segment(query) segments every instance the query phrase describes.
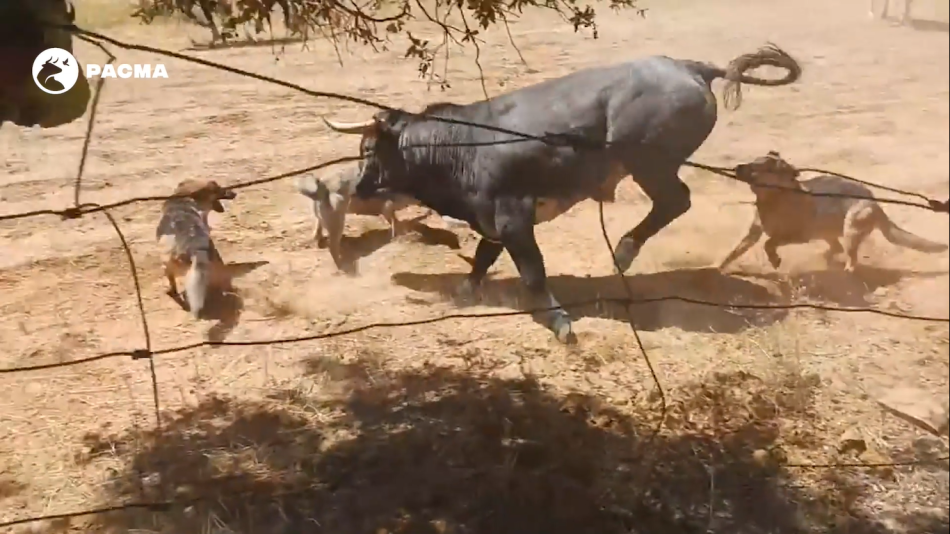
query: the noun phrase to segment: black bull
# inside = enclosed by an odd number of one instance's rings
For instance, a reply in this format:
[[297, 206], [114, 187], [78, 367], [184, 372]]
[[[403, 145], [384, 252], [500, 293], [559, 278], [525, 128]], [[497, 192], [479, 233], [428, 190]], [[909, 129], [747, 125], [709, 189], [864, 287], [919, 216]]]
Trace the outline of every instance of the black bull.
[[[652, 56], [612, 66], [590, 68], [467, 105], [439, 103], [429, 106], [423, 113], [456, 121], [475, 123], [535, 136], [561, 139], [560, 143], [548, 143], [490, 129], [434, 120], [401, 111], [381, 111], [368, 121], [349, 125], [324, 119], [334, 131], [361, 134], [362, 174], [356, 194], [367, 197], [382, 189], [411, 196], [442, 215], [466, 221], [482, 237], [476, 249], [472, 270], [462, 289], [473, 293], [502, 251], [507, 249], [537, 308], [554, 308], [560, 305], [547, 288], [545, 266], [534, 233], [533, 225], [555, 218], [582, 200], [613, 201], [616, 184], [629, 174], [653, 202], [651, 210], [637, 226], [622, 236], [616, 250], [617, 266], [625, 273], [645, 243], [691, 207], [690, 191], [677, 175], [680, 167], [706, 140], [717, 120], [717, 104], [710, 85], [717, 78], [726, 78], [725, 100], [739, 107], [741, 83], [775, 87], [796, 82], [802, 69], [791, 56], [771, 45], [734, 59], [725, 70], [709, 63]], [[575, 341], [569, 314], [562, 309], [541, 312], [537, 318], [548, 326], [562, 343]], [[774, 80], [751, 77], [744, 72], [765, 65], [785, 68], [786, 77]], [[583, 144], [567, 143], [565, 139], [585, 140]]]
[[71, 25], [75, 19], [75, 12], [71, 0], [0, 0], [0, 126], [7, 121], [25, 127], [52, 128], [73, 122], [85, 114], [90, 98], [90, 88], [87, 80], [81, 72], [74, 86], [67, 92], [60, 94], [48, 94], [38, 88], [32, 79], [32, 65], [36, 57], [47, 48], [59, 48], [72, 53], [72, 37], [70, 31], [57, 27]]

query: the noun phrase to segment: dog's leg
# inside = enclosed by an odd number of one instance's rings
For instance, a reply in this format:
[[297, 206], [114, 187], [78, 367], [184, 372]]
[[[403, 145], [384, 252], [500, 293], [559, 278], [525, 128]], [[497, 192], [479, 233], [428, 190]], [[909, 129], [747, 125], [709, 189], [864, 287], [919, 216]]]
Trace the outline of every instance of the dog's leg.
[[758, 216], [756, 215], [746, 234], [737, 244], [725, 257], [719, 264], [719, 270], [723, 270], [730, 264], [744, 254], [753, 246], [757, 243], [764, 233]]
[[342, 240], [342, 236], [345, 228], [345, 221], [347, 213], [350, 207], [350, 197], [337, 194], [331, 194], [326, 203], [321, 203], [321, 211], [323, 223], [326, 227], [328, 245], [331, 257], [339, 271], [346, 271], [347, 265], [344, 264], [341, 244]]
[[327, 247], [327, 239], [322, 222], [322, 221], [319, 217], [315, 219], [314, 228], [312, 238], [316, 243], [317, 247], [322, 249]]
[[384, 218], [390, 225], [390, 239], [392, 240], [396, 238], [398, 232], [397, 229], [398, 220], [396, 216], [393, 204], [390, 200], [383, 204], [382, 215]]
[[912, 0], [904, 0], [904, 4], [902, 14], [899, 20], [900, 25], [905, 25], [909, 24], [910, 20], [910, 13], [912, 5]]
[[833, 237], [829, 237], [826, 241], [828, 245], [828, 248], [824, 254], [824, 258], [829, 266], [835, 263], [838, 256], [845, 251], [838, 238]]
[[846, 272], [853, 273], [857, 264], [857, 255], [859, 247], [868, 236], [875, 229], [874, 220], [875, 211], [873, 206], [868, 204], [857, 205], [846, 214], [844, 223], [842, 243], [846, 256], [844, 268]]
[[763, 245], [765, 251], [768, 259], [773, 268], [778, 269], [780, 266], [782, 261], [780, 257], [777, 253], [777, 247], [783, 245], [784, 243], [770, 237], [765, 242]]
[[179, 295], [175, 275], [173, 270], [169, 264], [165, 264], [165, 274], [168, 280], [169, 288], [166, 293], [176, 299]]

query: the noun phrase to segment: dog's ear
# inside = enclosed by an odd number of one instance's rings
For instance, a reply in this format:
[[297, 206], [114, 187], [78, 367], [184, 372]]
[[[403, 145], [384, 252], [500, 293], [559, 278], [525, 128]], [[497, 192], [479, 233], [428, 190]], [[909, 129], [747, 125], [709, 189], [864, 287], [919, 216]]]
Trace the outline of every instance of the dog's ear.
[[190, 179], [186, 179], [178, 184], [173, 194], [176, 196], [182, 196], [193, 197], [204, 189], [207, 183], [198, 180]]

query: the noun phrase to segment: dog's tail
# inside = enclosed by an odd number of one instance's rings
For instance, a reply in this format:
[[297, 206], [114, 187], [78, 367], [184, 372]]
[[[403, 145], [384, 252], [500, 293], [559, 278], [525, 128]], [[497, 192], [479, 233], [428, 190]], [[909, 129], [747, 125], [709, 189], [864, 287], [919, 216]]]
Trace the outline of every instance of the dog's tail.
[[913, 234], [899, 227], [892, 221], [889, 218], [885, 217], [883, 222], [878, 227], [888, 241], [896, 245], [901, 246], [922, 252], [936, 254], [948, 250], [948, 245], [931, 241], [919, 236]]
[[189, 306], [189, 310], [196, 319], [200, 318], [206, 300], [210, 275], [210, 256], [207, 250], [198, 250], [192, 257], [191, 267], [186, 274], [184, 283], [186, 298]]
[[317, 177], [313, 175], [303, 175], [298, 178], [297, 183], [297, 188], [300, 193], [314, 201], [328, 202], [329, 190], [323, 182]]

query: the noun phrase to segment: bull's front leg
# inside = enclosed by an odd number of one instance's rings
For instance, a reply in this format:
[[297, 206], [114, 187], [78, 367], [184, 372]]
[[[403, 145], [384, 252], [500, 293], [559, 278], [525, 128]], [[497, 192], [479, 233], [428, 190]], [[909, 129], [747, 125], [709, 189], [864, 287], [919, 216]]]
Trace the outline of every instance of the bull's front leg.
[[535, 198], [511, 200], [499, 200], [496, 207], [495, 223], [505, 249], [507, 249], [519, 272], [521, 278], [529, 293], [532, 308], [543, 309], [534, 314], [535, 318], [554, 332], [559, 341], [566, 344], [576, 343], [576, 337], [572, 330], [572, 324], [569, 314], [563, 309], [547, 287], [546, 274], [543, 258], [534, 235]]

